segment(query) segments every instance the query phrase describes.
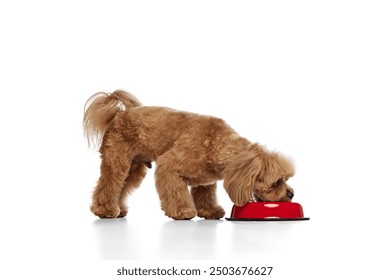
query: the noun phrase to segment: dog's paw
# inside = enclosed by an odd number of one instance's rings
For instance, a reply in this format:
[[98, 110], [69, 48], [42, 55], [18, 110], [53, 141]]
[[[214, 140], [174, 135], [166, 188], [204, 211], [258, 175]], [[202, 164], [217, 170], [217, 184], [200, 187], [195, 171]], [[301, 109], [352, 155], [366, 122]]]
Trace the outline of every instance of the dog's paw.
[[119, 214], [118, 217], [119, 218], [125, 217], [126, 216], [128, 212], [127, 209], [121, 209]]
[[182, 208], [178, 209], [174, 209], [171, 211], [165, 211], [165, 214], [169, 217], [176, 220], [189, 220], [195, 217], [197, 214], [196, 210], [193, 208]]
[[209, 219], [219, 219], [224, 217], [225, 216], [225, 212], [223, 208], [219, 206], [211, 209], [198, 209], [197, 215], [202, 218]]
[[115, 218], [119, 217], [121, 213], [120, 208], [116, 206], [112, 206], [92, 205], [91, 208], [91, 212], [92, 212], [97, 216], [101, 218]]

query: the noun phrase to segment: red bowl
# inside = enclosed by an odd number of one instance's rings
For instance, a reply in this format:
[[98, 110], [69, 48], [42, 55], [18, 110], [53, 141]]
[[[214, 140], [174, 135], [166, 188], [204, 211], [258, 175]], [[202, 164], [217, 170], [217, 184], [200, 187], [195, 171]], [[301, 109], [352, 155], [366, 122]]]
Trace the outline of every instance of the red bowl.
[[238, 206], [234, 205], [231, 213], [231, 217], [226, 219], [234, 221], [236, 220], [259, 221], [269, 221], [292, 220], [308, 220], [310, 219], [304, 216], [302, 207], [299, 203], [291, 202], [253, 202], [242, 206]]

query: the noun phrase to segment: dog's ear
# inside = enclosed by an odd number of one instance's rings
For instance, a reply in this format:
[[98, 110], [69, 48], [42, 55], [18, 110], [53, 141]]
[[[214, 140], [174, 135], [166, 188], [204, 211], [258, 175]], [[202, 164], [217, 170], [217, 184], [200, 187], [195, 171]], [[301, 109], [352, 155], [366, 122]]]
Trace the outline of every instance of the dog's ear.
[[225, 170], [224, 175], [224, 187], [233, 203], [239, 206], [242, 206], [250, 202], [255, 189], [264, 189], [265, 192], [281, 179], [285, 180], [294, 175], [294, 167], [291, 161], [287, 158], [277, 153], [268, 152], [256, 145], [253, 146], [238, 155]]
[[271, 186], [277, 182], [282, 179], [285, 180], [293, 176], [295, 172], [293, 163], [289, 159], [282, 155], [277, 153], [269, 153], [262, 158], [261, 167], [259, 174], [258, 179], [266, 184], [266, 185]]
[[259, 174], [259, 159], [255, 157], [249, 153], [244, 153], [239, 155], [225, 171], [224, 174], [224, 187], [233, 203], [238, 206], [242, 206], [250, 202], [252, 198], [252, 194], [254, 187], [255, 182]]

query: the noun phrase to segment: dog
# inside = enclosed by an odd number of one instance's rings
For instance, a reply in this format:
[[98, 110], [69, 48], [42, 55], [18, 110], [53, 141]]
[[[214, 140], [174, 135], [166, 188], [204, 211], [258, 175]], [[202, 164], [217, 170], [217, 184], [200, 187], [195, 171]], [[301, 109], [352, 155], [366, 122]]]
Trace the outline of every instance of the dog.
[[135, 96], [123, 90], [117, 90], [111, 93], [99, 92], [90, 97], [84, 105], [83, 129], [89, 145], [98, 146], [101, 156], [100, 177], [93, 192], [91, 210], [99, 218], [110, 218], [125, 217], [128, 212], [126, 197], [140, 185], [152, 163], [156, 163], [155, 176], [155, 184], [161, 203], [161, 208], [167, 216], [176, 220], [192, 219], [196, 216], [207, 219], [219, 219], [225, 216], [225, 211], [217, 202], [216, 193], [217, 181], [222, 180], [224, 188], [234, 204], [240, 206], [255, 201], [291, 201], [295, 191], [285, 182], [294, 174], [294, 166], [290, 160], [278, 153], [268, 151], [258, 143], [252, 143], [239, 135], [221, 119], [214, 117], [185, 112], [163, 107], [143, 106]]

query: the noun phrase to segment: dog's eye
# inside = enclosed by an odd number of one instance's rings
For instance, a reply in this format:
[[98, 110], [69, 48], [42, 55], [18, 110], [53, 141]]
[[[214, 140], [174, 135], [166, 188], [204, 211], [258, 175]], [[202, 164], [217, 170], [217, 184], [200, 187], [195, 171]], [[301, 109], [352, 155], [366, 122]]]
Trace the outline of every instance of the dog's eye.
[[273, 184], [272, 183], [272, 187], [276, 188], [282, 185], [284, 182], [285, 181], [284, 178], [282, 178], [278, 180]]

